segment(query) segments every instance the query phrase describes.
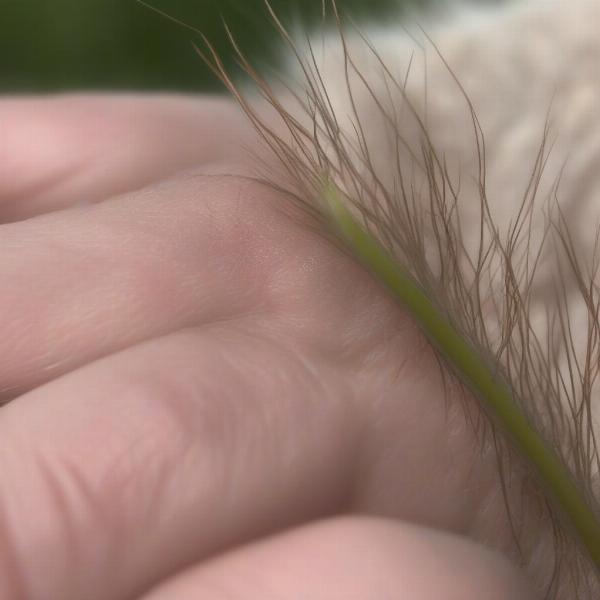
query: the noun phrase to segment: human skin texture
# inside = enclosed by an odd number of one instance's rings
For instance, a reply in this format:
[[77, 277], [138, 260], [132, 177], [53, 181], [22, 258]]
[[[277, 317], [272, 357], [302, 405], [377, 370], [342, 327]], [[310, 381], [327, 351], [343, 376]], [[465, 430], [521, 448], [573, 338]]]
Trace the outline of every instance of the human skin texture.
[[[553, 571], [553, 525], [539, 509], [539, 496], [520, 497], [524, 465], [513, 461], [510, 487], [502, 487], [494, 446], [483, 444], [472, 423], [479, 406], [440, 369], [437, 358], [413, 322], [367, 272], [323, 236], [285, 194], [255, 179], [258, 136], [232, 102], [208, 98], [102, 95], [4, 99], [0, 103], [0, 129], [4, 132], [0, 168], [0, 307], [4, 335], [0, 339], [0, 392], [6, 404], [0, 411], [0, 599], [5, 600], [177, 600], [181, 598], [410, 598], [416, 600], [534, 599], [542, 596]], [[503, 493], [523, 499], [514, 517], [521, 526], [529, 561], [519, 559]], [[577, 597], [569, 577], [561, 580], [560, 599]]]
[[[258, 597], [369, 598], [408, 593], [411, 598], [488, 598], [534, 598], [526, 581], [501, 557], [468, 540], [474, 535], [511, 544], [493, 453], [481, 454], [455, 389], [448, 398], [433, 354], [412, 322], [359, 266], [282, 207], [286, 197], [245, 177], [244, 161], [231, 161], [242, 138], [253, 144], [253, 133], [239, 124], [237, 108], [225, 101], [156, 97], [65, 96], [1, 101], [0, 118], [7, 140], [2, 163], [1, 310], [3, 325], [0, 371], [5, 404], [0, 411], [1, 473], [0, 599], [254, 598]], [[162, 135], [166, 122], [172, 137]]]

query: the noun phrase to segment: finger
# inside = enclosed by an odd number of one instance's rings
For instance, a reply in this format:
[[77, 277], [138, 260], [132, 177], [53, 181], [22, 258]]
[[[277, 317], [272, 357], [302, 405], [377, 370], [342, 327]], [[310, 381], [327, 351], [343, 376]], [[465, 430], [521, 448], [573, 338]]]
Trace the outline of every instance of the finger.
[[249, 128], [237, 107], [230, 101], [218, 98], [159, 95], [104, 95], [97, 94], [4, 99], [0, 101], [0, 130], [3, 134], [0, 155], [0, 223], [13, 221], [80, 203], [88, 203], [137, 188], [185, 169], [226, 157], [234, 159], [245, 151]]
[[534, 593], [521, 574], [500, 556], [463, 538], [411, 524], [370, 518], [345, 517], [313, 523], [248, 545], [203, 563], [178, 575], [144, 596], [142, 600], [250, 600], [258, 597], [264, 600], [296, 600], [301, 597], [316, 600], [380, 600], [384, 598], [402, 598], [416, 600], [534, 600]]
[[[390, 438], [381, 440], [377, 422], [389, 420], [385, 410], [374, 415], [368, 409], [368, 392], [351, 376], [357, 364], [331, 364], [320, 354], [303, 353], [306, 344], [296, 335], [286, 337], [275, 325], [263, 326], [260, 314], [156, 338], [85, 366], [23, 396], [0, 411], [0, 587], [0, 598], [26, 597], [30, 600], [122, 600], [144, 592], [154, 584], [218, 552], [304, 521], [330, 515], [352, 505], [373, 484], [398, 516], [413, 514], [414, 499], [420, 499], [419, 519], [481, 536], [481, 516], [496, 515], [485, 486], [479, 485], [489, 468], [472, 465], [474, 436], [449, 434], [443, 395], [430, 394], [420, 374], [404, 375], [392, 392], [406, 422]], [[495, 518], [492, 527], [500, 539], [505, 529]], [[431, 410], [423, 412], [421, 399], [428, 398]], [[369, 388], [371, 394], [381, 397], [381, 390]]]
[[334, 512], [348, 493], [350, 471], [361, 428], [348, 395], [341, 399], [330, 391], [326, 369], [307, 365], [292, 345], [255, 335], [240, 323], [180, 332], [136, 346], [86, 366], [29, 393], [0, 411], [0, 531], [0, 598], [39, 600], [119, 600], [133, 597], [165, 577], [217, 551], [298, 522]]
[[[5, 400], [93, 359], [148, 338], [183, 327], [229, 318], [247, 311], [268, 310], [270, 289], [276, 286], [277, 275], [312, 257], [322, 242], [315, 238], [310, 249], [307, 234], [292, 226], [288, 218], [272, 206], [287, 200], [260, 184], [233, 177], [191, 177], [128, 196], [127, 202], [113, 201], [75, 210], [59, 212], [2, 227], [0, 242], [0, 310], [2, 329], [0, 340], [0, 394]], [[304, 240], [308, 255], [303, 256], [295, 239]]]
[[[377, 295], [332, 255], [316, 268], [318, 239], [275, 222], [277, 210], [261, 225], [259, 238], [243, 239], [252, 209], [232, 229], [242, 235], [241, 272], [258, 268], [257, 273], [241, 273], [237, 285], [267, 277], [262, 287], [272, 288], [252, 310], [229, 313], [212, 323], [210, 311], [203, 327], [188, 338], [188, 330], [151, 340], [92, 363], [29, 393], [0, 411], [0, 497], [2, 501], [0, 547], [0, 584], [13, 587], [5, 597], [14, 598], [20, 585], [23, 597], [67, 600], [71, 598], [128, 598], [160, 579], [228, 546], [310, 518], [330, 514], [354, 501], [363, 506], [369, 489], [378, 500], [371, 505], [395, 505], [394, 512], [463, 530], [472, 530], [478, 518], [478, 498], [463, 496], [486, 468], [473, 468], [473, 435], [448, 433], [446, 396], [420, 371], [398, 378], [398, 365], [403, 363], [407, 347], [414, 355], [415, 344], [402, 329], [402, 352], [380, 332], [390, 329], [391, 318], [379, 307], [370, 317], [360, 310], [361, 297], [377, 307]], [[325, 329], [324, 340], [339, 331], [338, 342], [350, 339], [361, 356], [344, 355], [335, 344], [314, 348], [314, 329]], [[216, 204], [207, 231], [227, 232], [227, 219]], [[307, 299], [299, 290], [315, 294], [319, 317], [312, 321], [304, 310]], [[209, 244], [203, 258], [216, 261], [229, 277], [236, 275], [234, 266], [217, 261]], [[362, 352], [373, 362], [391, 362], [393, 373], [366, 365]], [[363, 330], [376, 330], [375, 352], [370, 351]], [[390, 437], [380, 438], [389, 423], [404, 423]], [[223, 294], [222, 283], [217, 276], [207, 294]], [[326, 298], [336, 290], [338, 300], [325, 311]], [[109, 315], [99, 322], [111, 336]], [[428, 502], [441, 484], [445, 493]], [[388, 401], [399, 407], [393, 419]], [[136, 322], [121, 322], [126, 331]], [[429, 399], [424, 412], [421, 398]]]

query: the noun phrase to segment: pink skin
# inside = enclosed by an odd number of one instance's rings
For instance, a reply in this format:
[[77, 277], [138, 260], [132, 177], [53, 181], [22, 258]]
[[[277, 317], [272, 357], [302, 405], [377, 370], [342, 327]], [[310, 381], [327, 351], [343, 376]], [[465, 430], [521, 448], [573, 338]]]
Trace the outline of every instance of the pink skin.
[[239, 175], [251, 169], [243, 149], [256, 141], [236, 108], [225, 100], [138, 96], [66, 96], [0, 101], [0, 128], [3, 136], [0, 169], [0, 318], [0, 395], [11, 402], [0, 410], [0, 600], [152, 600], [260, 598], [462, 600], [534, 598], [525, 578], [500, 555], [467, 538], [486, 540], [509, 554], [512, 548], [493, 452], [483, 453], [465, 416], [463, 399], [452, 385], [446, 393], [434, 357], [414, 325], [365, 272], [286, 210], [283, 195]]

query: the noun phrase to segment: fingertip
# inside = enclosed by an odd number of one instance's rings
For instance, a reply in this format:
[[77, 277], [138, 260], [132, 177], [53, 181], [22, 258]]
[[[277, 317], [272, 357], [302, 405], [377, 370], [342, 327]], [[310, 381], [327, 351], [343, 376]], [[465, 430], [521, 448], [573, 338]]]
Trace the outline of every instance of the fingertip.
[[315, 522], [235, 550], [179, 575], [157, 588], [141, 600], [182, 600], [192, 597], [199, 599], [247, 599], [260, 597], [264, 600], [294, 600], [299, 597], [314, 600], [328, 600], [352, 598], [358, 600], [380, 600], [384, 598], [409, 598], [413, 600], [482, 600], [534, 600], [534, 592], [522, 574], [504, 558], [464, 538], [411, 524], [375, 518], [350, 516]]

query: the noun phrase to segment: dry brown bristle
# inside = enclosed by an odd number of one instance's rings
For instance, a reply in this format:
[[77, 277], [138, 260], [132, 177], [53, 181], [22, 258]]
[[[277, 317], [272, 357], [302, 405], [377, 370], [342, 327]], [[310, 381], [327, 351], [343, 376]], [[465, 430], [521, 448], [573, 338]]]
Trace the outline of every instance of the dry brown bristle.
[[[559, 172], [551, 194], [540, 199], [540, 186], [551, 149], [549, 123], [540, 134], [539, 148], [511, 226], [504, 236], [498, 229], [487, 194], [486, 142], [474, 107], [454, 71], [430, 39], [428, 44], [444, 63], [462, 97], [472, 125], [473, 148], [478, 159], [479, 221], [476, 248], [466, 243], [461, 214], [461, 180], [452, 180], [445, 156], [436, 149], [426, 121], [405, 92], [412, 61], [400, 80], [378, 55], [375, 47], [363, 36], [364, 43], [379, 64], [389, 98], [382, 100], [352, 57], [341, 16], [332, 1], [333, 16], [338, 29], [353, 129], [349, 132], [341, 126], [310, 42], [302, 52], [267, 3], [275, 27], [298, 63], [304, 81], [299, 87], [274, 86], [255, 70], [228, 33], [240, 65], [255, 83], [259, 94], [281, 121], [277, 125], [262, 114], [256, 101], [241, 92], [206, 39], [207, 53], [197, 50], [238, 101], [283, 169], [290, 195], [315, 217], [321, 216], [323, 181], [333, 181], [356, 215], [439, 306], [461, 334], [473, 344], [510, 386], [521, 407], [572, 473], [588, 503], [599, 514], [596, 478], [600, 468], [592, 402], [600, 367], [600, 301], [597, 274], [600, 263], [598, 235], [590, 258], [582, 264], [559, 203]], [[533, 503], [552, 520], [555, 566], [547, 583], [546, 598], [592, 598], [599, 588], [599, 578], [534, 476], [513, 474], [513, 465], [521, 462], [504, 434], [470, 404], [464, 410], [481, 437], [482, 443], [495, 445], [509, 516], [522, 514], [521, 502]], [[355, 101], [357, 84], [368, 94], [391, 132], [390, 150], [395, 156], [395, 172], [391, 183], [381, 176], [372, 156], [360, 109]], [[543, 337], [532, 313], [534, 286], [542, 255], [552, 252], [559, 275], [555, 278], [552, 298], [547, 303]], [[419, 130], [418, 145], [405, 137], [393, 97], [399, 98]], [[587, 331], [585, 340], [575, 338], [571, 306], [581, 302], [587, 314]], [[525, 564], [529, 559], [528, 541], [522, 538], [522, 525], [516, 517], [510, 521]], [[535, 243], [532, 232], [542, 210], [546, 215], [546, 225], [540, 240]], [[568, 278], [575, 280], [579, 298], [571, 299], [564, 286]], [[506, 492], [520, 486], [522, 495]]]

